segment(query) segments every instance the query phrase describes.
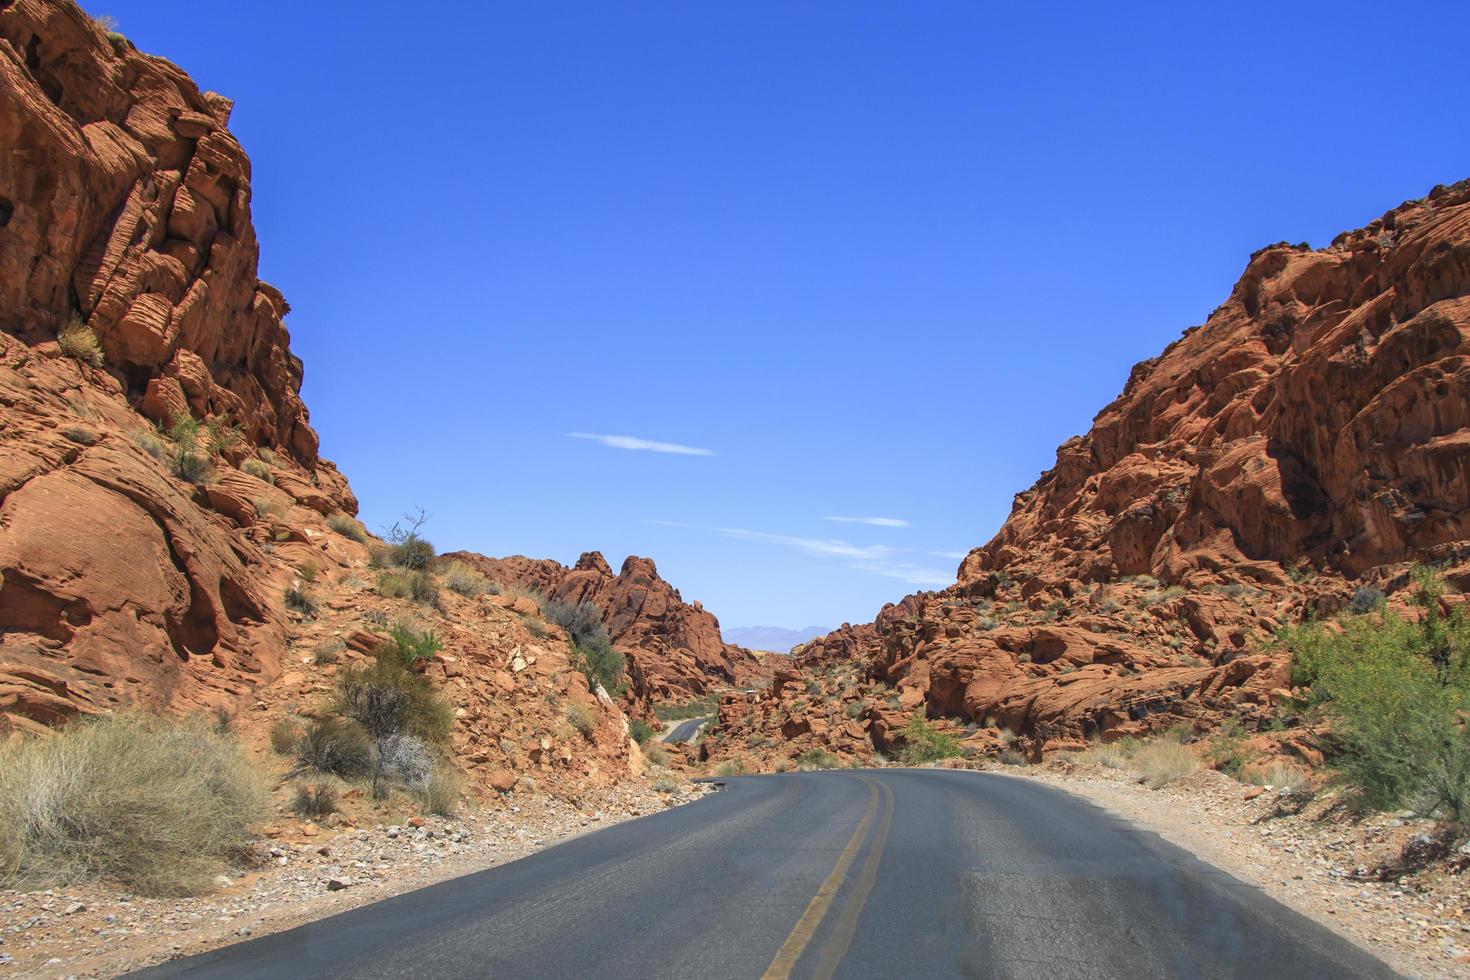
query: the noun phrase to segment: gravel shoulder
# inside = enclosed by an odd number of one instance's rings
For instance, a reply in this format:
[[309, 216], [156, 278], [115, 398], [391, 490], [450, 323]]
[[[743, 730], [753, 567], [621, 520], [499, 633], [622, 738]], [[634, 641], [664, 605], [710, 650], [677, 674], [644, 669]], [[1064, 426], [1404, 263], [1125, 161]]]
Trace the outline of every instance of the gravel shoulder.
[[1275, 900], [1315, 920], [1411, 977], [1470, 978], [1470, 875], [1456, 873], [1444, 860], [1394, 880], [1379, 880], [1376, 870], [1392, 863], [1407, 844], [1433, 830], [1433, 823], [1404, 814], [1357, 818], [1329, 797], [1319, 797], [1296, 813], [1270, 790], [1248, 799], [1252, 789], [1216, 771], [1202, 770], [1154, 791], [1141, 784], [1133, 774], [1089, 764], [1056, 762], [1034, 767], [1006, 767], [1004, 773], [1049, 784], [1083, 798], [1150, 831], [1260, 889]]
[[0, 977], [111, 977], [163, 961], [290, 928], [431, 884], [513, 861], [586, 833], [698, 799], [714, 789], [696, 785], [687, 793], [665, 795], [650, 791], [645, 784], [631, 782], [620, 787], [582, 795], [577, 804], [553, 797], [507, 798], [454, 819], [423, 818], [399, 825], [333, 830], [296, 825], [261, 844], [259, 865], [237, 876], [219, 881], [218, 891], [197, 898], [177, 899], [128, 897], [98, 884], [30, 892], [0, 891]]

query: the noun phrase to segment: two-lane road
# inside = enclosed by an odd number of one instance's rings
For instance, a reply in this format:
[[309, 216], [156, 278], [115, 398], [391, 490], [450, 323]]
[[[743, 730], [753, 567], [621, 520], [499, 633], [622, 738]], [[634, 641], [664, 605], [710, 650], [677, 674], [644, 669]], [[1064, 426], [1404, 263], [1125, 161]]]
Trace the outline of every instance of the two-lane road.
[[150, 970], [153, 977], [502, 977], [507, 978], [942, 977], [1033, 978], [1178, 977], [1325, 978], [1394, 976], [1387, 967], [1325, 929], [1161, 840], [1062, 792], [1020, 779], [962, 771], [886, 769], [741, 777], [705, 800], [591, 834], [507, 865], [423, 889], [295, 929]]
[[692, 742], [701, 729], [710, 719], [705, 717], [698, 717], [685, 720], [676, 724], [667, 734], [663, 740], [670, 743]]

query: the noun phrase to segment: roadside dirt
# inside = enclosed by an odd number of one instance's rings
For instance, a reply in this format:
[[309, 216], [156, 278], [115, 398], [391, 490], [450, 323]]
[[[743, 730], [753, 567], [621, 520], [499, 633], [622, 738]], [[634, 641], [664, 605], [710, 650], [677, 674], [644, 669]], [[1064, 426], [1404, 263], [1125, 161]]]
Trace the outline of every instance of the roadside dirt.
[[184, 899], [138, 898], [95, 884], [29, 893], [0, 892], [0, 975], [22, 977], [106, 977], [296, 926], [421, 887], [516, 860], [573, 837], [694, 800], [713, 789], [685, 783], [678, 794], [657, 794], [642, 783], [630, 783], [580, 796], [578, 805], [554, 797], [508, 797], [454, 819], [416, 818], [404, 823], [340, 830], [297, 824], [259, 845], [258, 864], [236, 877], [217, 879], [218, 890], [206, 896]]

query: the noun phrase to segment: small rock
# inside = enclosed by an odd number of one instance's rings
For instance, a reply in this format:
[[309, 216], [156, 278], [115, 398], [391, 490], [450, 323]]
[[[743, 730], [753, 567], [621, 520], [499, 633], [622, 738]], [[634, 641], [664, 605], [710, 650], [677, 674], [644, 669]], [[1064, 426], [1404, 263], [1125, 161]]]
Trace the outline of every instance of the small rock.
[[333, 877], [327, 881], [327, 887], [329, 891], [339, 891], [348, 888], [353, 884], [353, 880], [349, 877]]

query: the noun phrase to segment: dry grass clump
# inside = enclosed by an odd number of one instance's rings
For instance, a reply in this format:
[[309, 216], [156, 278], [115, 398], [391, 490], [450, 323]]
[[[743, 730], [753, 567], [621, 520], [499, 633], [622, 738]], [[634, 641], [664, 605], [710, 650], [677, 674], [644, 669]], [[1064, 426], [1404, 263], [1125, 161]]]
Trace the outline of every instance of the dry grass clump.
[[247, 458], [240, 465], [241, 471], [257, 479], [273, 484], [273, 479], [269, 466], [262, 461], [254, 458]]
[[335, 786], [327, 783], [302, 783], [297, 786], [291, 805], [292, 812], [305, 819], [316, 820], [337, 812], [339, 804], [339, 795]]
[[426, 782], [415, 792], [421, 807], [432, 814], [445, 817], [453, 817], [462, 794], [461, 780], [456, 772], [444, 765], [436, 766]]
[[368, 532], [362, 523], [346, 514], [334, 514], [327, 519], [327, 526], [333, 531], [343, 536], [360, 543], [365, 543], [368, 539]]
[[62, 330], [58, 337], [58, 341], [61, 352], [66, 356], [100, 369], [104, 362], [104, 356], [95, 332], [88, 327], [78, 317], [74, 317]]
[[245, 851], [250, 841], [249, 824], [265, 816], [265, 791], [254, 767], [234, 739], [199, 720], [171, 721], [128, 711], [74, 723], [49, 736], [27, 739], [0, 750], [0, 882], [27, 888], [64, 885], [103, 878], [145, 895], [183, 895], [202, 889]]
[[1158, 788], [1193, 772], [1199, 767], [1199, 760], [1187, 745], [1175, 738], [1164, 737], [1150, 742], [1139, 744], [1130, 754], [1130, 764], [1139, 774], [1143, 782], [1151, 788]]
[[597, 724], [597, 713], [585, 704], [575, 703], [566, 706], [565, 717], [569, 724], [585, 737], [590, 737]]
[[452, 591], [471, 599], [487, 593], [490, 584], [488, 578], [464, 563], [456, 561], [449, 564], [444, 572], [444, 585]]
[[648, 761], [656, 766], [667, 767], [670, 757], [668, 751], [660, 742], [649, 742], [643, 746], [643, 754]]
[[1088, 749], [1078, 754], [1078, 761], [1096, 764], [1107, 768], [1120, 770], [1129, 768], [1130, 758], [1125, 747], [1116, 743], [1099, 743], [1092, 744]]
[[675, 794], [680, 792], [680, 787], [678, 782], [672, 778], [668, 777], [663, 777], [653, 782], [651, 788], [656, 792], [667, 794]]
[[1264, 768], [1254, 768], [1244, 772], [1244, 781], [1250, 784], [1266, 787], [1290, 794], [1305, 794], [1310, 788], [1310, 782], [1307, 775], [1301, 768], [1278, 761]]

